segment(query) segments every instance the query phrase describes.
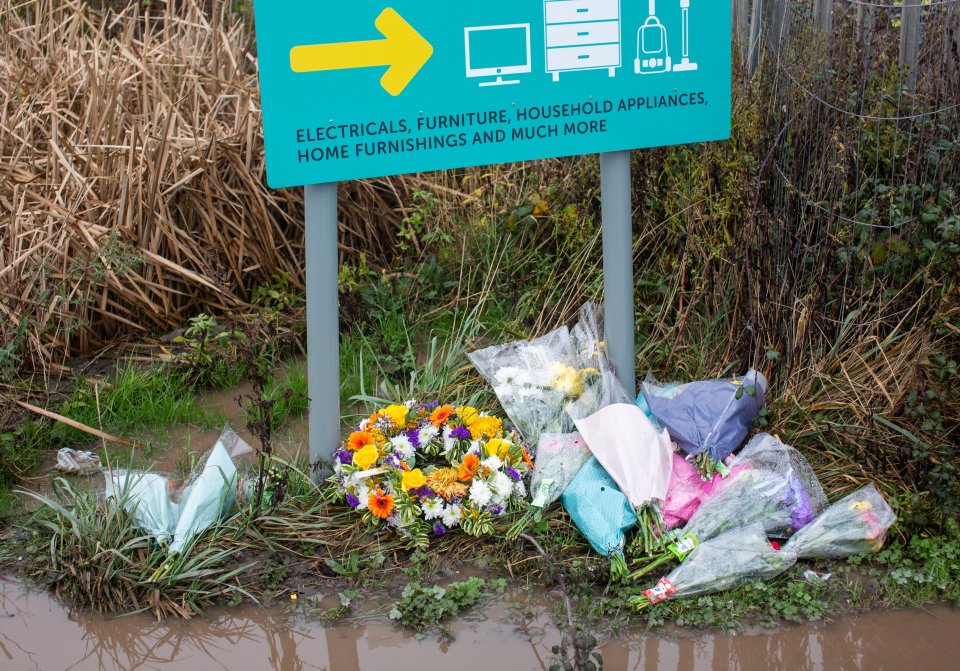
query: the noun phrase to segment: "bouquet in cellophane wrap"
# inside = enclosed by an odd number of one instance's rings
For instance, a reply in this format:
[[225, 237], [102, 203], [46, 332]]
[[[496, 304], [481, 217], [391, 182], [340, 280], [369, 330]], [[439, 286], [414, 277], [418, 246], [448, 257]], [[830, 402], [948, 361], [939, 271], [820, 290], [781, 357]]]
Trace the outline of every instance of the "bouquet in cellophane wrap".
[[692, 551], [686, 560], [665, 577], [660, 579], [653, 588], [630, 600], [631, 606], [638, 611], [666, 600], [693, 596], [728, 590], [756, 580], [769, 580], [784, 572], [796, 561], [792, 554], [778, 551], [768, 540], [761, 522], [750, 525], [734, 529], [701, 544]]
[[637, 521], [635, 512], [628, 499], [596, 458], [589, 458], [562, 494], [563, 506], [596, 552], [609, 559], [611, 563], [611, 578], [620, 579], [626, 576], [627, 568], [624, 556], [625, 534]]
[[340, 496], [372, 529], [391, 528], [411, 539], [413, 546], [426, 547], [431, 534], [438, 536], [458, 527], [468, 534], [478, 536], [494, 533], [493, 521], [521, 503], [527, 493], [524, 479], [532, 468], [533, 463], [518, 433], [506, 429], [500, 419], [468, 406], [410, 403], [381, 408], [351, 432], [337, 451], [331, 480]]
[[507, 539], [515, 538], [524, 531], [531, 521], [538, 522], [545, 508], [559, 499], [565, 490], [582, 468], [590, 460], [591, 455], [581, 435], [577, 432], [561, 434], [543, 433], [537, 445], [535, 464], [530, 485], [530, 493], [532, 500], [524, 516], [507, 531]]
[[573, 403], [585, 408], [597, 408], [600, 370], [605, 360], [599, 308], [587, 302], [581, 309], [579, 321], [571, 330], [564, 326], [534, 340], [513, 342], [470, 353], [469, 358], [480, 373], [492, 386], [504, 410], [527, 442], [537, 445], [536, 479], [531, 486], [532, 501], [523, 517], [508, 530], [507, 538], [516, 538], [532, 520], [539, 518], [546, 506], [557, 500], [572, 479], [589, 458], [590, 454], [582, 438], [573, 429], [573, 422], [567, 411]]
[[826, 497], [808, 462], [793, 448], [778, 441], [767, 434], [758, 434], [736, 460], [736, 472], [721, 482], [717, 491], [700, 506], [680, 532], [673, 534], [674, 542], [669, 543], [666, 550], [656, 555], [635, 562], [636, 570], [630, 575], [635, 580], [671, 561], [684, 561], [693, 549], [703, 543], [737, 527], [760, 522], [767, 534], [790, 534], [807, 525], [826, 505]]
[[645, 380], [639, 400], [668, 431], [681, 450], [695, 465], [705, 479], [711, 479], [716, 472], [725, 473], [724, 460], [739, 448], [764, 405], [768, 382], [761, 372], [750, 370], [746, 375], [725, 380], [707, 380], [682, 384], [676, 383], [661, 384], [652, 379]]
[[571, 405], [570, 414], [591, 452], [627, 497], [637, 514], [637, 531], [630, 549], [635, 553], [650, 553], [661, 548], [667, 536], [659, 505], [666, 497], [673, 464], [673, 446], [666, 431], [659, 431], [618, 381], [608, 363], [600, 371], [600, 403], [588, 405], [575, 403]]
[[492, 386], [504, 411], [529, 445], [536, 445], [543, 433], [561, 434], [572, 432], [573, 424], [567, 410], [570, 404], [577, 403], [585, 407], [596, 407], [596, 388], [599, 382], [599, 363], [605, 360], [597, 309], [589, 303], [581, 307], [580, 320], [572, 330], [564, 326], [536, 339], [516, 341], [469, 353], [468, 357], [478, 371]]
[[881, 494], [870, 484], [845, 497], [829, 507], [812, 522], [796, 533], [789, 541], [784, 549], [793, 553], [799, 558], [842, 558], [860, 554], [875, 553], [881, 549], [888, 530], [896, 521], [896, 515]]

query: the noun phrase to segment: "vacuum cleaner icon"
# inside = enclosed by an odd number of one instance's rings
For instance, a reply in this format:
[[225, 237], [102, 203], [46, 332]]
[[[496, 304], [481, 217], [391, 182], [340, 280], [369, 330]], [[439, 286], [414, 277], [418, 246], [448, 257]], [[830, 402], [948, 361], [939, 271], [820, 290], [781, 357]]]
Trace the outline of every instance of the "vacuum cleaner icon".
[[656, 0], [649, 0], [649, 15], [638, 31], [637, 36], [637, 56], [634, 62], [634, 71], [638, 74], [656, 74], [669, 72], [696, 71], [699, 65], [689, 60], [689, 12], [690, 0], [680, 0], [682, 19], [682, 60], [674, 65], [668, 49], [668, 39], [667, 30], [656, 14]]

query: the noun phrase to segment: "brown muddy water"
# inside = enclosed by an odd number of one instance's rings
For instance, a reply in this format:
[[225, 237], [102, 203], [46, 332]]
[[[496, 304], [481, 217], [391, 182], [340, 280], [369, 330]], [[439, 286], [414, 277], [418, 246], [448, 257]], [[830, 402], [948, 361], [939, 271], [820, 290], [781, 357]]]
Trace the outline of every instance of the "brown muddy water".
[[[109, 619], [90, 615], [71, 615], [45, 593], [30, 592], [13, 579], [0, 578], [0, 668], [6, 671], [117, 670], [204, 671], [208, 669], [300, 671], [310, 670], [349, 671], [388, 669], [392, 671], [515, 671], [548, 669], [558, 635], [545, 608], [530, 604], [492, 603], [449, 625], [453, 640], [446, 641], [430, 635], [421, 640], [381, 619], [327, 626], [295, 609], [242, 607], [187, 621], [156, 621], [143, 615]], [[770, 631], [757, 629], [734, 635], [716, 632], [630, 632], [601, 646], [606, 671], [744, 671], [772, 669], [841, 671], [955, 669], [960, 665], [960, 612], [937, 607], [931, 611], [878, 612], [833, 623], [789, 627]]]

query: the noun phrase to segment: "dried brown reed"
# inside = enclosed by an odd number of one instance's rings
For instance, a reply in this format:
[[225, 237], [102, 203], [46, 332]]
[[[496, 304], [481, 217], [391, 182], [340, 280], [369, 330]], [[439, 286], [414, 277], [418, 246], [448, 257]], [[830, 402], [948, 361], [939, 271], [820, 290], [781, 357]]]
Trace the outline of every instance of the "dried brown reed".
[[[223, 2], [201, 3], [191, 0], [151, 12], [135, 2], [119, 12], [99, 13], [79, 0], [1, 0], [0, 5], [0, 213], [0, 341], [7, 342], [19, 333], [34, 364], [39, 365], [98, 348], [117, 338], [166, 330], [200, 311], [233, 312], [244, 309], [253, 287], [286, 273], [294, 286], [302, 286], [302, 200], [298, 190], [268, 191], [265, 179], [255, 58], [251, 28]], [[373, 263], [391, 253], [404, 206], [417, 179], [352, 182], [342, 187], [342, 252], [349, 255], [363, 251]]]

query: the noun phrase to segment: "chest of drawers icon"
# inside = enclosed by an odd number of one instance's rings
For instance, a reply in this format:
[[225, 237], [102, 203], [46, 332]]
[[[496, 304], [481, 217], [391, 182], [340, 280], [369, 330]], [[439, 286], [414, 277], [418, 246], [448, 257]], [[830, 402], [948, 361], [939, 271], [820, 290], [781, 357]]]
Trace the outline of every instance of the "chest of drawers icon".
[[546, 47], [546, 71], [552, 74], [553, 81], [558, 81], [562, 72], [601, 69], [607, 69], [611, 78], [621, 66], [621, 23], [620, 0], [544, 0]]

